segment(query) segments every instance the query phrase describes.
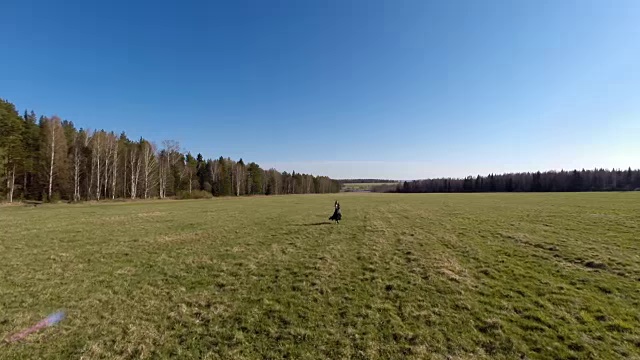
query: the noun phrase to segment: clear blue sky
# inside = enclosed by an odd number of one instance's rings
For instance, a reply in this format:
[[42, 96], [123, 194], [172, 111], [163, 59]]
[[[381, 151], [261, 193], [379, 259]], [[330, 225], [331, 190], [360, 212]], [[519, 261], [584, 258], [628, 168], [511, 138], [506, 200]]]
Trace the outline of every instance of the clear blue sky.
[[11, 0], [3, 2], [0, 26], [0, 96], [14, 102], [19, 109], [33, 109], [40, 115], [58, 114], [82, 127], [124, 131], [132, 138], [143, 136], [159, 143], [164, 139], [178, 140], [184, 148], [207, 157], [229, 156], [257, 162], [264, 166], [341, 177], [374, 177], [404, 179], [497, 172], [600, 167], [640, 167], [640, 0], [409, 1], [345, 0], [325, 1], [299, 0], [281, 1], [49, 1]]

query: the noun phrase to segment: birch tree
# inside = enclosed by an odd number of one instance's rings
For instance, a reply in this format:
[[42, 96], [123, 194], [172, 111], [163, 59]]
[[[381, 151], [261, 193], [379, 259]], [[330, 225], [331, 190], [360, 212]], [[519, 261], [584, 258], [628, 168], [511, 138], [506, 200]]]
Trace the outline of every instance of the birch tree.
[[95, 194], [95, 199], [100, 201], [101, 189], [101, 183], [102, 175], [101, 173], [102, 155], [104, 147], [104, 139], [105, 135], [104, 131], [100, 131], [94, 133], [92, 140], [92, 172], [95, 176], [96, 183]]
[[123, 191], [122, 192], [122, 197], [125, 198], [127, 197], [127, 180], [128, 160], [129, 148], [130, 144], [128, 144], [125, 137], [125, 139], [121, 139], [121, 149], [123, 153], [123, 172], [122, 177], [123, 175], [122, 187]]
[[57, 174], [56, 167], [62, 160], [62, 157], [66, 155], [66, 141], [62, 127], [60, 118], [54, 116], [49, 119], [44, 119], [42, 126], [44, 135], [44, 145], [45, 169], [48, 179], [47, 184], [47, 196], [49, 201], [51, 201], [53, 193], [53, 187], [54, 179]]
[[241, 189], [245, 183], [245, 168], [244, 163], [242, 159], [241, 159], [236, 163], [234, 165], [234, 172], [233, 170], [234, 175], [236, 196], [240, 196], [242, 192], [243, 195], [245, 191]]
[[159, 194], [160, 198], [165, 198], [167, 195], [167, 188], [169, 180], [169, 176], [173, 168], [181, 156], [180, 152], [180, 146], [178, 142], [173, 140], [164, 140], [162, 143], [163, 147], [158, 154], [159, 164]]
[[149, 198], [150, 194], [150, 190], [153, 185], [154, 181], [154, 175], [157, 169], [158, 161], [157, 163], [156, 156], [155, 145], [145, 140], [141, 140], [142, 154], [142, 165], [144, 188], [144, 197], [145, 199]]
[[141, 162], [139, 158], [140, 150], [139, 152], [140, 144], [133, 143], [130, 149], [129, 162], [129, 166], [131, 170], [131, 174], [130, 187], [131, 187], [130, 192], [131, 199], [136, 199], [137, 193], [137, 188], [139, 183], [139, 179], [141, 168]]
[[190, 194], [192, 191], [193, 184], [195, 175], [197, 170], [197, 162], [195, 158], [190, 154], [192, 153], [188, 153], [185, 157], [185, 165], [184, 169], [187, 175], [188, 181], [188, 190]]
[[157, 156], [158, 162], [158, 194], [161, 199], [165, 197], [167, 185], [169, 169], [170, 165], [169, 164], [169, 156], [166, 150], [167, 149], [163, 149], [158, 152]]
[[105, 134], [104, 153], [102, 157], [104, 162], [103, 175], [103, 193], [105, 198], [109, 196], [108, 191], [110, 187], [109, 183], [111, 172], [111, 165], [112, 155], [114, 151], [114, 145], [116, 141], [113, 133]]
[[116, 195], [117, 169], [118, 171], [118, 151], [119, 143], [117, 139], [116, 138], [115, 134], [113, 134], [112, 164], [111, 187], [111, 192], [112, 200], [115, 199]]
[[[91, 191], [93, 185], [94, 167], [94, 159], [92, 149], [92, 141], [94, 134], [90, 129], [87, 129], [83, 144], [85, 164], [86, 178], [86, 188], [85, 192], [86, 196], [86, 200], [90, 200], [92, 192]], [[88, 164], [88, 169], [86, 168]], [[91, 159], [91, 162], [88, 160]]]
[[73, 201], [80, 201], [81, 197], [80, 187], [82, 170], [84, 159], [84, 148], [87, 143], [87, 132], [83, 130], [78, 131], [80, 132], [75, 133], [75, 137], [73, 141], [73, 185], [74, 188], [73, 193]]

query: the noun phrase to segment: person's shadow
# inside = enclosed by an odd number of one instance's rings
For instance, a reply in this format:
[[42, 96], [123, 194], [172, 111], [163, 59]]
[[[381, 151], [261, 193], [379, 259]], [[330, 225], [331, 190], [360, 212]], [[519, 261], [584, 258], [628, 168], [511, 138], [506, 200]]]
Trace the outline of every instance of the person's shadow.
[[318, 226], [327, 225], [331, 225], [332, 223], [328, 221], [324, 221], [322, 222], [310, 223], [304, 224], [299, 225], [301, 226]]

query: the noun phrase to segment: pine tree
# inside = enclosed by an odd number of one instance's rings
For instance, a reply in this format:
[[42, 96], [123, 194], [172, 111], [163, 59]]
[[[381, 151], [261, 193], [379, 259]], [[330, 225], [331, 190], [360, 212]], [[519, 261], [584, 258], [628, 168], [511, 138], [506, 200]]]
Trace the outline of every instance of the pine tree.
[[262, 185], [263, 181], [262, 176], [263, 178], [263, 172], [260, 168], [258, 164], [250, 162], [247, 168], [247, 193], [251, 195], [259, 194], [263, 194], [263, 190]]
[[23, 140], [25, 155], [23, 158], [22, 193], [22, 197], [26, 199], [37, 199], [39, 195], [38, 170], [38, 166], [41, 162], [40, 155], [40, 129], [37, 122], [37, 115], [32, 111], [29, 113], [25, 112], [23, 119]]
[[514, 189], [513, 182], [513, 178], [509, 177], [506, 182], [505, 189], [508, 192], [512, 192]]
[[24, 164], [24, 158], [25, 152], [23, 140], [24, 126], [13, 104], [1, 99], [0, 100], [0, 177], [4, 177], [3, 184], [6, 184], [3, 190], [8, 201], [12, 203], [16, 185], [16, 174]]
[[[203, 158], [202, 154], [198, 153], [197, 155], [196, 162], [196, 175], [198, 179], [199, 187], [200, 190], [205, 190], [205, 186], [204, 185], [206, 181], [207, 169], [206, 167], [207, 165]], [[212, 190], [208, 190], [209, 192]]]

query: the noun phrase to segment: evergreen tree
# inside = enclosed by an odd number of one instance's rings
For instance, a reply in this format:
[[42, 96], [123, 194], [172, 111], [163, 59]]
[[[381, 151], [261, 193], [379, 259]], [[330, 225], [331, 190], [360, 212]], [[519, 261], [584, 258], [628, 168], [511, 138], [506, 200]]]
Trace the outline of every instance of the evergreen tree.
[[247, 183], [248, 181], [247, 189], [247, 193], [251, 195], [263, 194], [263, 172], [260, 168], [258, 164], [251, 162], [247, 167]]
[[38, 188], [39, 188], [37, 173], [40, 160], [39, 153], [40, 155], [40, 130], [37, 122], [38, 120], [36, 115], [32, 110], [29, 114], [25, 111], [23, 119], [23, 141], [25, 154], [23, 158], [22, 193], [22, 197], [25, 199], [37, 199], [39, 192]]
[[508, 192], [512, 192], [514, 189], [513, 182], [513, 178], [509, 177], [506, 182], [505, 189]]
[[24, 158], [25, 152], [23, 139], [24, 129], [24, 125], [19, 116], [13, 104], [7, 101], [0, 99], [0, 177], [4, 186], [0, 185], [0, 188], [4, 193], [8, 201], [12, 202], [15, 193], [17, 172], [21, 171], [24, 164]]
[[[197, 171], [196, 175], [198, 179], [199, 187], [200, 190], [205, 190], [205, 186], [204, 185], [206, 181], [207, 167], [207, 165], [203, 158], [202, 154], [198, 153], [197, 156], [196, 161], [196, 165]], [[210, 192], [212, 190], [206, 190]]]

